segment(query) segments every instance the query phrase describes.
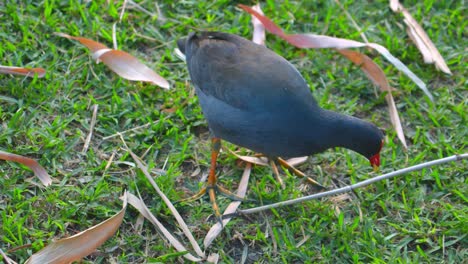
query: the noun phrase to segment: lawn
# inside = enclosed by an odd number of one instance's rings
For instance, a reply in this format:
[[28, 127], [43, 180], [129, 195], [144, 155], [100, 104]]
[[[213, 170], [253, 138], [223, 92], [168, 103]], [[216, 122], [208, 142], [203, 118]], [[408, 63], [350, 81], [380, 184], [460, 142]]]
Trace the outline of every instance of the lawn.
[[[128, 81], [119, 77], [102, 64], [96, 64], [87, 49], [77, 42], [53, 35], [57, 32], [89, 38], [112, 47], [112, 25], [118, 21], [123, 1], [46, 1], [3, 1], [0, 7], [0, 65], [42, 67], [48, 71], [43, 79], [0, 74], [0, 150], [35, 158], [53, 177], [53, 185], [44, 189], [30, 170], [16, 163], [0, 161], [0, 248], [19, 264], [54, 240], [71, 236], [103, 221], [121, 209], [120, 197], [126, 189], [133, 193], [138, 189], [146, 203], [164, 225], [182, 239], [181, 232], [166, 207], [138, 168], [119, 137], [109, 137], [121, 131], [128, 147], [146, 163], [159, 186], [173, 202], [196, 193], [203, 184], [199, 179], [208, 172], [210, 157], [209, 133], [185, 65], [173, 52], [177, 40], [192, 31], [207, 30], [224, 31], [252, 38], [251, 17], [229, 1], [143, 1], [140, 9], [128, 3], [123, 19], [115, 28], [119, 48], [132, 54], [169, 81], [171, 89], [167, 90], [145, 83]], [[443, 157], [467, 152], [468, 137], [467, 116], [468, 103], [466, 46], [468, 26], [464, 1], [423, 1], [404, 1], [404, 4], [426, 31], [445, 59], [452, 72], [451, 76], [436, 70], [434, 65], [424, 64], [422, 57], [405, 32], [403, 18], [389, 9], [387, 1], [340, 1], [370, 41], [383, 45], [424, 81], [435, 98], [434, 103], [407, 77], [375, 52], [361, 48], [382, 67], [390, 82], [408, 144], [406, 151], [393, 130], [384, 97], [372, 84], [361, 70], [332, 50], [310, 50], [296, 48], [277, 37], [267, 33], [267, 46], [293, 63], [307, 80], [315, 97], [322, 107], [369, 120], [386, 130], [386, 143], [382, 152], [380, 173], [373, 172], [365, 158], [346, 149], [333, 149], [310, 157], [299, 169], [330, 188], [341, 187], [384, 173]], [[337, 198], [326, 198], [233, 219], [206, 252], [219, 254], [221, 263], [462, 263], [468, 260], [468, 161], [459, 161], [430, 168], [374, 184]], [[129, 207], [119, 231], [93, 254], [84, 259], [83, 263], [170, 263], [184, 260], [147, 221], [140, 230], [135, 229], [138, 212]], [[268, 1], [262, 4], [263, 12], [288, 32], [322, 34], [361, 41], [359, 33], [341, 8], [333, 1]], [[286, 187], [281, 189], [269, 167], [254, 166], [247, 195], [249, 200], [240, 205], [244, 209], [312, 194], [316, 189], [287, 172], [282, 172]], [[200, 244], [213, 223], [209, 216], [213, 213], [208, 199], [175, 204]], [[232, 154], [224, 150], [220, 156], [218, 169], [222, 185], [231, 190], [237, 188], [243, 167]], [[97, 118], [89, 148], [82, 152], [89, 131], [94, 105], [98, 105]], [[252, 154], [247, 150], [223, 142], [223, 148]], [[225, 208], [231, 200], [219, 197], [220, 208]], [[256, 2], [241, 1], [249, 6]]]

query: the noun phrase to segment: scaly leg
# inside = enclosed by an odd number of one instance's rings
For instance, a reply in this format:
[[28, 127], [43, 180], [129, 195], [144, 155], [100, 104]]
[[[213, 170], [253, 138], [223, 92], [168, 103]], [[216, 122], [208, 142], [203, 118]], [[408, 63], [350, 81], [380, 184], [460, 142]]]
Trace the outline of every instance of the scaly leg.
[[222, 193], [233, 200], [242, 201], [244, 199], [234, 194], [223, 187], [217, 184], [216, 167], [217, 159], [220, 151], [221, 145], [221, 140], [218, 138], [211, 138], [211, 145], [212, 149], [211, 154], [211, 160], [210, 169], [208, 177], [206, 186], [201, 189], [198, 193], [191, 197], [182, 200], [179, 202], [188, 201], [192, 201], [200, 198], [208, 193], [214, 211], [217, 218], [221, 223], [221, 214], [219, 210], [219, 207], [216, 201], [216, 192]]
[[221, 146], [221, 140], [218, 138], [212, 138], [211, 143], [212, 150], [211, 155], [211, 164], [209, 174], [207, 181], [207, 189], [213, 209], [217, 218], [221, 216], [218, 205], [216, 201], [216, 197], [215, 193], [217, 184], [216, 169], [217, 157], [218, 157]]

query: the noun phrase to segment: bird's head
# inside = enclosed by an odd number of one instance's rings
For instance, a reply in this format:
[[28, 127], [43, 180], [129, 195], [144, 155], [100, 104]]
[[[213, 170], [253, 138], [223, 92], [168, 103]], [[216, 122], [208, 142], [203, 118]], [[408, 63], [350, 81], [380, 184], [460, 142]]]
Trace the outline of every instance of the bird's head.
[[374, 171], [378, 171], [380, 164], [380, 152], [384, 144], [384, 140], [382, 138], [381, 142], [380, 147], [377, 153], [376, 153], [370, 157], [369, 158], [370, 163], [374, 170]]

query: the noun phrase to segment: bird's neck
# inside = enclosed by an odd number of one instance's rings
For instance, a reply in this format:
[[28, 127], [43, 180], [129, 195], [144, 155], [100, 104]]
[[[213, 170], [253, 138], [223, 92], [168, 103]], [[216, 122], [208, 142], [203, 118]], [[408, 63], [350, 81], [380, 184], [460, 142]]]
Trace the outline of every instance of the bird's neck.
[[320, 145], [318, 149], [324, 150], [329, 148], [338, 147], [343, 147], [354, 151], [364, 155], [363, 150], [364, 150], [368, 140], [367, 136], [370, 130], [369, 123], [367, 122], [351, 116], [341, 114], [320, 108], [319, 114], [314, 117], [314, 121], [309, 123], [315, 126], [308, 131], [315, 131], [314, 133], [308, 134], [312, 141], [317, 142], [317, 138]]

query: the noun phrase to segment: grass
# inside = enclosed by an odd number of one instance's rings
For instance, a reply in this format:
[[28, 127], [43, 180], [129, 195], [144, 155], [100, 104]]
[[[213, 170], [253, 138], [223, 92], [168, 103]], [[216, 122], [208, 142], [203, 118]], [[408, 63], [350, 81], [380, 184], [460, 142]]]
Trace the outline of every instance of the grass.
[[[31, 244], [8, 254], [15, 260], [21, 262], [53, 240], [70, 236], [108, 218], [122, 207], [118, 198], [126, 188], [134, 193], [137, 186], [150, 209], [171, 229], [177, 232], [177, 226], [142, 174], [128, 163], [133, 161], [118, 138], [102, 139], [107, 136], [150, 123], [149, 127], [124, 134], [128, 146], [150, 166], [162, 190], [174, 201], [195, 193], [201, 185], [199, 179], [209, 168], [209, 134], [185, 66], [172, 52], [176, 40], [194, 30], [219, 30], [250, 37], [252, 32], [250, 17], [228, 1], [157, 1], [165, 20], [157, 19], [137, 9], [128, 9], [117, 29], [118, 47], [139, 58], [171, 82], [172, 89], [168, 91], [146, 84], [126, 81], [113, 74], [102, 64], [96, 65], [83, 46], [52, 34], [58, 32], [87, 37], [112, 46], [112, 24], [118, 20], [122, 1], [44, 1], [40, 4], [35, 1], [9, 1], [0, 3], [0, 65], [45, 67], [48, 73], [44, 79], [0, 76], [0, 146], [2, 150], [36, 158], [54, 178], [54, 184], [46, 189], [38, 187], [32, 173], [16, 163], [0, 162], [0, 248], [4, 251]], [[350, 194], [350, 199], [342, 201], [324, 199], [233, 220], [208, 250], [220, 254], [222, 263], [241, 262], [243, 255], [248, 263], [458, 263], [468, 260], [467, 161], [432, 168], [375, 184]], [[382, 44], [426, 82], [437, 101], [431, 102], [415, 84], [376, 54], [370, 53], [383, 68], [396, 91], [395, 98], [409, 145], [407, 152], [403, 149], [391, 127], [383, 95], [376, 97], [371, 83], [360, 70], [330, 50], [300, 50], [271, 35], [267, 35], [268, 46], [295, 64], [311, 86], [312, 92], [323, 107], [368, 119], [387, 130], [387, 142], [382, 154], [382, 173], [467, 151], [468, 130], [467, 126], [466, 33], [466, 8], [461, 1], [425, 1], [404, 1], [406, 6], [425, 29], [446, 60], [454, 76], [448, 76], [423, 63], [421, 56], [404, 31], [402, 17], [391, 12], [386, 1], [375, 1], [369, 4], [341, 1], [346, 9], [363, 29], [370, 41]], [[262, 4], [264, 13], [289, 32], [310, 32], [360, 40], [359, 34], [341, 9], [332, 1], [283, 1], [267, 1]], [[108, 263], [174, 262], [180, 258], [147, 222], [140, 234], [134, 230], [136, 211], [129, 208], [118, 233], [83, 262], [88, 263]], [[341, 186], [374, 176], [365, 159], [343, 148], [312, 156], [300, 169], [328, 186]], [[286, 173], [284, 191], [275, 181], [269, 168], [254, 167], [247, 196], [257, 202], [242, 203], [242, 209], [302, 196], [315, 191]], [[212, 213], [210, 203], [206, 199], [177, 205], [200, 243], [211, 224], [206, 218]], [[234, 189], [242, 172], [233, 156], [224, 152], [219, 159], [220, 182], [230, 189]], [[88, 132], [94, 103], [99, 105], [96, 126], [89, 150], [81, 153]], [[140, 5], [156, 14], [155, 2], [145, 1]], [[219, 198], [222, 209], [230, 200]], [[115, 157], [108, 170], [106, 165], [114, 153]], [[198, 167], [201, 173], [191, 176]], [[237, 148], [224, 142], [224, 147]]]

